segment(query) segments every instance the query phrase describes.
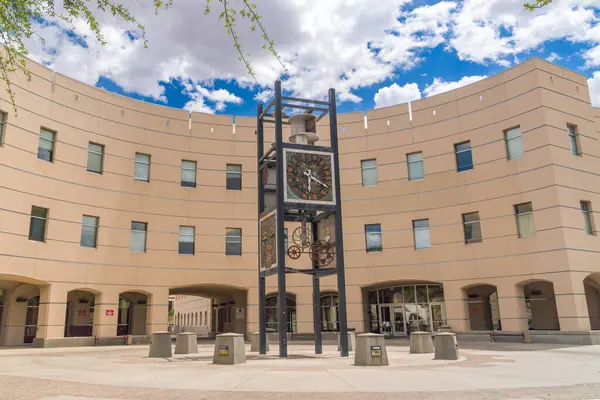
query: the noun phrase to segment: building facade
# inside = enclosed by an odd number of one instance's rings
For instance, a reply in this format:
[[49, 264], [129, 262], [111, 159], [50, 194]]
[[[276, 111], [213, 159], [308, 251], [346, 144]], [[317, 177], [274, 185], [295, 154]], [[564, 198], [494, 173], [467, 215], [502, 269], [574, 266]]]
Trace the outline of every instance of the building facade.
[[[359, 331], [375, 331], [398, 337], [416, 330], [434, 330], [444, 323], [465, 336], [492, 331], [528, 332], [534, 341], [598, 342], [595, 330], [600, 330], [600, 240], [596, 234], [594, 207], [600, 207], [600, 112], [591, 106], [586, 77], [538, 59], [533, 59], [497, 75], [453, 91], [407, 104], [338, 116], [349, 327]], [[63, 345], [80, 338], [148, 335], [169, 325], [169, 296], [199, 296], [210, 299], [210, 331], [256, 332], [258, 328], [256, 118], [193, 113], [140, 102], [85, 85], [30, 62], [31, 80], [19, 74], [13, 77], [17, 114], [1, 88], [0, 193], [0, 345], [15, 345], [34, 341], [38, 346]], [[311, 277], [288, 275], [288, 331], [310, 334], [313, 330]], [[335, 277], [321, 279], [322, 328], [329, 331], [337, 330], [337, 302]], [[274, 300], [267, 298], [267, 328], [276, 330]], [[318, 129], [322, 145], [328, 142], [327, 120]], [[267, 279], [267, 293], [276, 293], [276, 277]], [[309, 260], [301, 258], [288, 266], [300, 267]], [[274, 136], [272, 130], [265, 131], [266, 141]]]

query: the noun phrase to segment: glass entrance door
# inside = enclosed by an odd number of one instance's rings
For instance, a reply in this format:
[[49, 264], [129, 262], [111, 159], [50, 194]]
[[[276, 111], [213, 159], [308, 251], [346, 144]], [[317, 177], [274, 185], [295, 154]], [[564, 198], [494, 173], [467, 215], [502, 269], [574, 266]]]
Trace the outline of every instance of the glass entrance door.
[[445, 324], [445, 312], [443, 303], [430, 303], [430, 310], [431, 324], [433, 331], [437, 331], [440, 327]]
[[397, 305], [393, 307], [394, 313], [394, 323], [393, 336], [406, 336], [407, 331], [406, 333], [405, 313], [403, 305]]
[[380, 328], [383, 335], [388, 338], [393, 336], [392, 310], [392, 307], [389, 305], [380, 305], [380, 313], [381, 323]]

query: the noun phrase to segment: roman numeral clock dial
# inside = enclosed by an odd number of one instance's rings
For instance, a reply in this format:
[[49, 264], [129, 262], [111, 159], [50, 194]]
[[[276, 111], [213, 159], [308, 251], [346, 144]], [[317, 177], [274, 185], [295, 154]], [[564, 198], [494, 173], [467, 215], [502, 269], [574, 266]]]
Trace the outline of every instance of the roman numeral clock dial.
[[333, 172], [333, 154], [325, 152], [307, 151], [285, 149], [286, 175], [286, 201], [319, 204], [335, 204]]

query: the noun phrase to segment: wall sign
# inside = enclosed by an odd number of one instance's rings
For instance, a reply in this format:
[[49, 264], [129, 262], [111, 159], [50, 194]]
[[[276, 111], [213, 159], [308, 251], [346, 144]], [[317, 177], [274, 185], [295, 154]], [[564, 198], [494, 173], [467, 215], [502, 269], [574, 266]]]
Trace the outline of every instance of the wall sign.
[[105, 315], [108, 316], [114, 316], [114, 309], [108, 309], [105, 311]]
[[87, 316], [87, 310], [83, 309], [81, 309], [77, 311], [77, 315], [80, 316]]
[[371, 346], [371, 356], [374, 357], [381, 357], [382, 355], [381, 346]]
[[236, 308], [236, 319], [244, 319], [245, 315], [245, 311], [244, 308]]
[[218, 355], [224, 357], [229, 356], [229, 346], [227, 345], [220, 345]]

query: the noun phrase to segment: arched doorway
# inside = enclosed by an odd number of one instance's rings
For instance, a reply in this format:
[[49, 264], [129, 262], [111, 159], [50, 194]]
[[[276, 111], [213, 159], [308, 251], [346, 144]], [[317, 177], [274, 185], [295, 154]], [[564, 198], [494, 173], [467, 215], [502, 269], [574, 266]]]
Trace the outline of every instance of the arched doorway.
[[321, 313], [321, 328], [323, 332], [335, 332], [339, 331], [339, 325], [338, 318], [339, 312], [338, 301], [338, 297], [337, 293], [326, 293], [321, 295], [320, 301]]
[[375, 333], [380, 333], [388, 337], [404, 336], [408, 335], [413, 331], [437, 331], [439, 327], [446, 323], [443, 284], [428, 282], [406, 283], [402, 282], [394, 284], [383, 283], [368, 287], [363, 289], [363, 297], [366, 301], [366, 330]]
[[119, 301], [117, 325], [117, 336], [132, 335], [146, 335], [147, 308], [148, 298], [146, 294], [138, 292], [124, 292], [119, 295]]
[[94, 314], [96, 293], [86, 290], [73, 290], [67, 293], [67, 302], [65, 320], [65, 337], [86, 337], [93, 336]]
[[[278, 332], [278, 304], [277, 300], [278, 298], [277, 294], [273, 294], [265, 298], [266, 308], [266, 326], [267, 332]], [[297, 332], [296, 307], [296, 299], [294, 294], [287, 293], [286, 298], [287, 332]]]
[[592, 274], [584, 279], [584, 287], [586, 300], [590, 322], [591, 330], [600, 330], [600, 274]]
[[496, 286], [484, 284], [464, 288], [465, 296], [469, 313], [470, 327], [471, 331], [478, 331], [501, 330], [500, 313]]
[[15, 345], [21, 345], [27, 343], [32, 343], [36, 337], [38, 320], [41, 287], [48, 284], [43, 282], [34, 280], [30, 278], [11, 275], [0, 275], [0, 346]]
[[558, 315], [555, 298], [553, 283], [546, 281], [532, 281], [522, 285], [525, 303], [525, 309], [528, 320], [528, 325], [530, 330], [560, 330]]

